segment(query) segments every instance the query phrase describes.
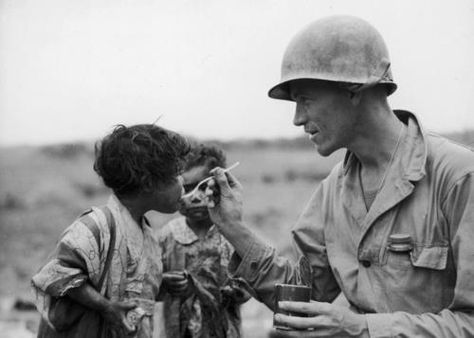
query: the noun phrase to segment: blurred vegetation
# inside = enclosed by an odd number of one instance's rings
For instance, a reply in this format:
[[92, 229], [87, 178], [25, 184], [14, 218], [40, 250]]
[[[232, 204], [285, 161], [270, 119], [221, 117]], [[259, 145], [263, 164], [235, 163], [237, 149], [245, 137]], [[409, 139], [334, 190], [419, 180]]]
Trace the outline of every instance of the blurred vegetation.
[[[29, 278], [46, 259], [63, 229], [67, 226], [84, 210], [91, 206], [105, 203], [109, 192], [92, 169], [94, 154], [94, 144], [85, 142], [52, 145], [37, 147], [18, 147], [0, 148], [0, 275], [3, 286], [0, 290], [0, 295], [13, 294], [24, 294], [29, 292]], [[245, 187], [245, 196], [246, 218], [258, 234], [264, 237], [282, 251], [291, 252], [288, 228], [294, 223], [306, 200], [315, 186], [341, 157], [337, 155], [328, 159], [321, 158], [306, 139], [282, 140], [272, 141], [251, 141], [217, 142], [228, 153], [228, 162], [240, 161], [241, 165], [234, 171]], [[154, 212], [152, 216], [157, 228], [176, 215], [163, 215]]]
[[[0, 276], [3, 286], [0, 290], [0, 295], [27, 292], [29, 278], [41, 264], [52, 249], [61, 231], [83, 211], [91, 206], [105, 203], [109, 192], [92, 169], [95, 145], [91, 142], [49, 145], [40, 147], [18, 147], [0, 148]], [[291, 253], [289, 229], [294, 223], [318, 182], [324, 178], [335, 164], [343, 158], [343, 151], [338, 152], [327, 158], [320, 157], [310, 142], [304, 136], [293, 139], [220, 141], [216, 140], [203, 141], [221, 146], [228, 153], [228, 162], [241, 161], [235, 173], [244, 186], [246, 219], [260, 236], [264, 237], [282, 252]], [[474, 130], [444, 135], [460, 143], [474, 145]], [[175, 215], [164, 215], [153, 213], [152, 217], [158, 228]]]
[[[82, 211], [93, 205], [100, 205], [106, 202], [109, 192], [92, 169], [94, 153], [94, 144], [85, 142], [32, 147], [18, 147], [0, 148], [0, 279], [1, 283], [0, 296], [17, 296], [30, 298], [29, 281], [34, 272], [46, 261], [60, 234]], [[277, 250], [291, 258], [294, 253], [291, 245], [290, 230], [317, 185], [343, 157], [344, 153], [340, 151], [326, 158], [320, 156], [305, 136], [296, 139], [258, 140], [246, 140], [227, 142], [212, 140], [207, 142], [217, 143], [227, 152], [229, 164], [239, 160], [241, 164], [234, 172], [244, 187], [244, 197], [245, 219], [258, 235], [277, 248]], [[463, 144], [474, 145], [474, 131], [446, 135], [452, 139]], [[152, 212], [150, 216], [156, 230], [176, 215], [165, 215]], [[253, 317], [264, 317], [271, 327], [271, 315], [254, 306], [246, 311]]]

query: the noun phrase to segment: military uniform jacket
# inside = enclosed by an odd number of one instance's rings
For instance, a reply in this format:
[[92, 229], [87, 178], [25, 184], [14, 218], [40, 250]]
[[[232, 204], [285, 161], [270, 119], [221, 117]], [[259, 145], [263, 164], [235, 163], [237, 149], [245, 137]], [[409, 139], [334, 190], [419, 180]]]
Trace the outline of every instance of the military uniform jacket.
[[[397, 110], [396, 115], [406, 124], [406, 129], [385, 181], [369, 210], [365, 206], [359, 176], [360, 163], [353, 153], [348, 152], [345, 158], [317, 188], [292, 232], [293, 238], [299, 252], [308, 259], [313, 271], [312, 287], [314, 300], [331, 302], [341, 291], [355, 310], [366, 315], [370, 337], [474, 337], [474, 154], [471, 150], [432, 133], [425, 133], [412, 113]], [[273, 307], [274, 283], [295, 283], [299, 269], [285, 259], [276, 255], [275, 250], [256, 239], [249, 243], [244, 257], [233, 256], [230, 266], [231, 272], [246, 279], [268, 306]], [[391, 250], [388, 239], [394, 235], [410, 235], [413, 250], [397, 252]]]

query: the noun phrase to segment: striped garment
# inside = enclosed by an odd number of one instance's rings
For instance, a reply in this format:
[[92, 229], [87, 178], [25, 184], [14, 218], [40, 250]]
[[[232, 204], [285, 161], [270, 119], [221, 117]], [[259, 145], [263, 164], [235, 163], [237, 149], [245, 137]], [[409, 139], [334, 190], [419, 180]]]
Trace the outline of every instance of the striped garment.
[[[151, 229], [145, 220], [141, 226], [135, 222], [128, 211], [113, 194], [109, 199], [107, 206], [110, 210], [116, 223], [116, 239], [110, 267], [103, 288], [99, 291], [112, 301], [136, 300], [145, 311], [146, 315], [142, 321], [134, 337], [145, 338], [152, 338], [154, 303], [157, 298], [162, 276], [162, 268], [158, 243], [152, 235]], [[69, 289], [81, 286], [87, 281], [97, 288], [98, 283], [104, 269], [104, 265], [110, 243], [110, 232], [105, 213], [100, 208], [93, 208], [88, 215], [95, 221], [96, 227], [88, 226], [79, 218], [66, 229], [61, 236], [56, 249], [49, 261], [32, 277], [32, 283], [37, 299], [37, 307], [44, 321], [52, 326], [48, 316], [49, 308], [53, 297], [64, 297]], [[106, 331], [106, 336], [110, 337], [111, 333]], [[44, 325], [45, 330], [52, 330]]]

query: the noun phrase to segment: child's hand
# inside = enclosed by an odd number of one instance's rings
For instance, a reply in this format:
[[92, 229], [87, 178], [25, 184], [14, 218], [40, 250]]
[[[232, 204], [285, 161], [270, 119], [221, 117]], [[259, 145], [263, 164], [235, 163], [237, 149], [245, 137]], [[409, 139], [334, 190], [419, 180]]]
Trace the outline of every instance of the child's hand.
[[189, 281], [187, 273], [183, 271], [171, 271], [163, 273], [163, 281], [162, 283], [167, 292], [174, 296], [183, 297], [188, 296], [191, 292], [191, 284]]
[[225, 304], [229, 303], [236, 304], [240, 304], [245, 303], [249, 298], [250, 300], [251, 296], [245, 289], [228, 285], [225, 286], [220, 288], [221, 293], [224, 305]]
[[127, 320], [126, 316], [129, 311], [137, 307], [137, 305], [133, 302], [128, 301], [120, 302], [116, 302], [110, 301], [107, 306], [102, 312], [103, 317], [111, 326], [112, 330], [116, 332], [120, 336], [126, 336], [134, 332], [136, 328]]

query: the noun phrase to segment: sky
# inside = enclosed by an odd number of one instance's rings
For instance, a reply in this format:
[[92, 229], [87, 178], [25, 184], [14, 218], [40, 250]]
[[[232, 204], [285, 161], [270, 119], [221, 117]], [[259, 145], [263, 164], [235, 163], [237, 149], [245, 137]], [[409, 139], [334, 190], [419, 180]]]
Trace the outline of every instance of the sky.
[[279, 82], [281, 60], [285, 49], [294, 34], [309, 23], [325, 15], [344, 14], [355, 15], [367, 20], [381, 32], [389, 48], [394, 78], [400, 88], [388, 100], [394, 109], [406, 109], [416, 113], [425, 127], [438, 132], [464, 131], [474, 127], [474, 0], [396, 0], [360, 0], [356, 1], [330, 0], [132, 0], [0, 0], [0, 146], [29, 144], [34, 145], [97, 139], [108, 133], [115, 124], [154, 123], [158, 117], [161, 126], [196, 137], [221, 139], [290, 137], [302, 135], [302, 130], [292, 125], [294, 103], [267, 98], [268, 89]]

